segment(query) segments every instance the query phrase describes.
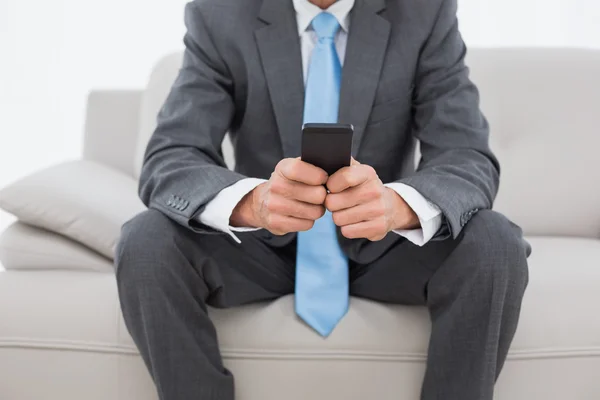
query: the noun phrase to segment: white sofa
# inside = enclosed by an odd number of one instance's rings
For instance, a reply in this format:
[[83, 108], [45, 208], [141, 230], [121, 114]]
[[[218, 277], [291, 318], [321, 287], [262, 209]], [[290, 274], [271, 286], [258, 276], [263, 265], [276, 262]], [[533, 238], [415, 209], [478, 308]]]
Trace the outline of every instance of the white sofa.
[[[0, 273], [0, 400], [56, 399], [117, 400], [155, 400], [152, 382], [122, 322], [111, 259], [121, 224], [144, 208], [135, 195], [142, 151], [154, 125], [154, 119], [179, 66], [180, 55], [173, 55], [159, 62], [145, 91], [93, 92], [89, 98], [83, 159], [37, 173], [0, 191], [0, 205], [20, 219], [0, 236], [0, 260], [8, 271]], [[503, 165], [503, 179], [496, 207], [523, 227], [534, 249], [530, 261], [530, 284], [524, 301], [521, 323], [496, 391], [498, 400], [600, 400], [600, 157], [600, 52], [584, 50], [534, 49], [472, 50], [469, 57], [473, 78], [482, 91], [482, 106], [492, 125], [493, 146]], [[238, 400], [372, 399], [385, 400], [418, 400], [430, 326], [425, 308], [391, 306], [353, 299], [349, 314], [328, 340], [323, 340], [294, 318], [291, 296], [271, 303], [213, 313], [226, 363], [235, 375]], [[229, 162], [232, 150], [226, 146]]]

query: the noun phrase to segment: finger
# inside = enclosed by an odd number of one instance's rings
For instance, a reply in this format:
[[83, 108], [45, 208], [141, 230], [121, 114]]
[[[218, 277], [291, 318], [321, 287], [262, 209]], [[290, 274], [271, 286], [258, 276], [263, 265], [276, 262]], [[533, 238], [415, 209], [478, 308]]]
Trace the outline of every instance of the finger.
[[378, 219], [367, 221], [345, 226], [341, 228], [341, 232], [344, 237], [351, 239], [365, 238], [374, 241], [382, 240], [387, 235], [387, 227], [383, 218], [378, 218]]
[[275, 171], [288, 180], [315, 186], [324, 184], [327, 182], [328, 176], [326, 172], [322, 169], [298, 159], [293, 159], [290, 158], [280, 161], [276, 167]]
[[382, 201], [375, 201], [363, 204], [357, 206], [332, 213], [333, 220], [336, 225], [340, 227], [351, 225], [370, 220], [376, 219], [385, 215], [385, 208]]
[[327, 180], [327, 188], [332, 193], [339, 193], [349, 188], [357, 186], [369, 180], [378, 179], [378, 177], [374, 169], [367, 165], [358, 164], [360, 165], [354, 165], [340, 169]]
[[371, 180], [357, 187], [350, 188], [340, 193], [328, 194], [325, 200], [325, 206], [329, 211], [334, 212], [353, 207], [362, 204], [368, 203], [382, 197], [385, 188], [379, 180]]
[[272, 233], [279, 236], [284, 235], [288, 233], [295, 232], [307, 231], [311, 229], [314, 225], [314, 221], [275, 214], [273, 214], [268, 217], [267, 229]]
[[321, 185], [317, 186], [307, 185], [302, 183], [291, 181], [281, 177], [277, 177], [280, 179], [274, 179], [271, 183], [270, 190], [274, 193], [290, 199], [294, 199], [303, 202], [318, 205], [323, 205], [327, 194], [325, 187]]
[[310, 220], [314, 220], [318, 219], [324, 215], [325, 209], [323, 206], [310, 204], [287, 198], [280, 196], [271, 196], [268, 200], [266, 206], [267, 209], [271, 214], [275, 214], [297, 218]]
[[351, 157], [351, 166], [356, 165], [361, 165], [361, 163], [357, 161], [354, 157]]
[[324, 186], [312, 186], [300, 184], [294, 188], [292, 194], [292, 198], [307, 203], [316, 205], [323, 206], [327, 195], [327, 191]]

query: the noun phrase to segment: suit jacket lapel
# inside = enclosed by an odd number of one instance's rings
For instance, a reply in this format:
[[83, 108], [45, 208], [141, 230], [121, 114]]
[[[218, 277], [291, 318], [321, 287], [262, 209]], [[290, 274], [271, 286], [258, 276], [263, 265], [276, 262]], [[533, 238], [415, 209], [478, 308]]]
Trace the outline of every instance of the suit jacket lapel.
[[340, 102], [339, 119], [341, 123], [348, 123], [354, 125], [353, 156], [357, 155], [374, 100], [385, 56], [391, 29], [390, 23], [378, 14], [385, 6], [385, 0], [357, 0], [351, 18], [350, 29], [342, 74], [341, 97]]
[[300, 155], [301, 141], [301, 129], [303, 120], [304, 94], [304, 86], [302, 68], [302, 59], [295, 12], [291, 1], [275, 0], [263, 0], [259, 18], [268, 24], [255, 31], [255, 38], [257, 43], [278, 128], [282, 144], [284, 157], [296, 157]]

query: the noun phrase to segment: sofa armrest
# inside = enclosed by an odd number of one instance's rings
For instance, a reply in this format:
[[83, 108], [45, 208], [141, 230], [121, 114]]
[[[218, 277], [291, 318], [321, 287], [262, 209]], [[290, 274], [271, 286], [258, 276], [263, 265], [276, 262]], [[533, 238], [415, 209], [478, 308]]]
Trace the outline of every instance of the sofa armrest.
[[88, 95], [85, 129], [83, 159], [94, 161], [113, 167], [126, 174], [133, 176], [133, 170], [134, 164], [133, 159], [138, 138], [140, 105], [142, 97], [142, 91], [93, 91]]
[[122, 224], [146, 208], [137, 197], [137, 182], [131, 177], [112, 168], [90, 161], [81, 160], [62, 164], [37, 172], [18, 181], [0, 191], [0, 207], [17, 217], [19, 221], [63, 235], [86, 246], [112, 260]]

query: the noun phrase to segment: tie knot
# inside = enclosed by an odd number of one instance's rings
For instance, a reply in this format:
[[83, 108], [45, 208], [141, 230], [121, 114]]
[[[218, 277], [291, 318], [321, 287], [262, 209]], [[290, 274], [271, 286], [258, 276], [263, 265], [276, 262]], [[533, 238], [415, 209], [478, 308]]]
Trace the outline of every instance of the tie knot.
[[331, 14], [327, 12], [322, 12], [314, 18], [312, 22], [312, 26], [319, 39], [333, 39], [340, 28], [340, 25], [337, 19]]

